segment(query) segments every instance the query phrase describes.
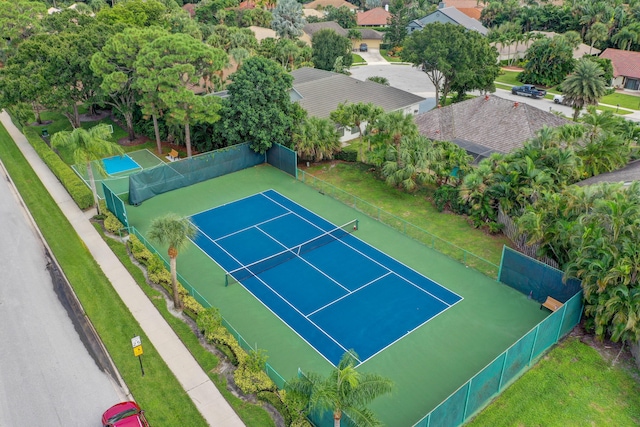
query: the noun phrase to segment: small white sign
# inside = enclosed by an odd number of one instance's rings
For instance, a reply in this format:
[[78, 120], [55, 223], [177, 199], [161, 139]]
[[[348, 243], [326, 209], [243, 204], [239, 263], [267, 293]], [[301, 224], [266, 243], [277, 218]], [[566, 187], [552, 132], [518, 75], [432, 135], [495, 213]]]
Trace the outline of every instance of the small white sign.
[[131, 339], [132, 347], [137, 347], [141, 345], [141, 340], [140, 336], [136, 336]]

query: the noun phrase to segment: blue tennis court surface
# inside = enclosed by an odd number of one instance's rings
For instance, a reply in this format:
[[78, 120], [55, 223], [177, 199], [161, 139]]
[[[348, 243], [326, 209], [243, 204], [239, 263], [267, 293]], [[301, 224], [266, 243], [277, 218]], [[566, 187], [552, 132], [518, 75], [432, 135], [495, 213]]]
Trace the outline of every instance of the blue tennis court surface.
[[228, 277], [240, 283], [270, 310], [335, 366], [346, 351], [352, 349], [358, 354], [360, 363], [364, 362], [461, 300], [461, 297], [357, 238], [350, 222], [344, 229], [333, 224], [274, 191], [270, 190], [191, 216], [191, 220], [199, 230], [194, 242], [228, 273]]
[[103, 159], [104, 168], [107, 174], [111, 175], [128, 171], [136, 169], [142, 169], [140, 165], [127, 155], [119, 156], [120, 155], [107, 158]]

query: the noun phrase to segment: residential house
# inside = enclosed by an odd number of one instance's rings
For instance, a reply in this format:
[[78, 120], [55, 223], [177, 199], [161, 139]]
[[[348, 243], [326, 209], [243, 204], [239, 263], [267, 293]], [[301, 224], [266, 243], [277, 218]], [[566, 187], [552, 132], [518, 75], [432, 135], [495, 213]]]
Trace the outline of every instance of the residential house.
[[572, 122], [567, 119], [524, 103], [516, 102], [493, 95], [485, 95], [444, 107], [434, 109], [416, 116], [416, 121], [420, 134], [434, 140], [443, 140], [453, 142], [463, 148], [478, 161], [489, 156], [493, 153], [501, 153], [506, 154], [518, 148], [522, 147], [524, 142], [534, 137], [537, 131], [545, 127], [558, 127]]
[[311, 9], [315, 9], [320, 10], [325, 9], [330, 6], [337, 8], [344, 6], [355, 12], [358, 8], [357, 6], [344, 0], [315, 0], [311, 2], [304, 5], [305, 8]]
[[[499, 51], [499, 60], [506, 60], [516, 58], [524, 58], [529, 47], [535, 42], [536, 38], [531, 38], [528, 40], [504, 44], [497, 42], [490, 43]], [[573, 59], [579, 59], [587, 55], [598, 55], [601, 51], [581, 42], [573, 51]], [[532, 35], [538, 35], [552, 38], [560, 34], [554, 32], [536, 31], [531, 31]]]
[[[298, 37], [309, 45], [312, 45], [311, 41], [315, 33], [323, 29], [333, 29], [339, 36], [348, 37], [348, 31], [342, 27], [335, 21], [325, 21], [327, 22], [308, 23], [303, 28], [303, 35]], [[371, 48], [378, 49], [383, 39], [383, 33], [370, 29], [359, 29], [361, 36], [361, 40], [352, 40], [352, 48], [356, 50], [360, 43], [366, 43]]]
[[640, 90], [640, 52], [622, 50], [611, 48], [607, 48], [599, 57], [606, 58], [611, 60], [613, 67], [613, 79], [610, 85], [616, 88], [622, 88], [635, 91]]
[[478, 20], [471, 18], [454, 7], [439, 7], [436, 11], [420, 19], [411, 21], [407, 26], [407, 33], [410, 34], [414, 31], [418, 31], [423, 29], [427, 25], [434, 22], [449, 23], [457, 25], [461, 25], [469, 30], [477, 31], [483, 35], [487, 35], [488, 31]]
[[[294, 92], [291, 99], [297, 101], [307, 112], [310, 117], [329, 118], [332, 111], [336, 110], [340, 103], [372, 103], [382, 108], [385, 112], [402, 111], [406, 114], [416, 114], [419, 108], [419, 104], [424, 98], [402, 90], [370, 81], [361, 81], [342, 74], [306, 67], [292, 71]], [[358, 128], [350, 129], [341, 128], [341, 141], [345, 142], [359, 137]]]
[[381, 7], [377, 7], [367, 11], [357, 13], [357, 25], [360, 27], [386, 27], [388, 24], [388, 19], [392, 16], [388, 11]]
[[481, 16], [481, 13], [484, 8], [484, 4], [477, 0], [444, 0], [445, 7], [454, 7], [463, 13], [471, 18], [475, 19], [479, 21]]

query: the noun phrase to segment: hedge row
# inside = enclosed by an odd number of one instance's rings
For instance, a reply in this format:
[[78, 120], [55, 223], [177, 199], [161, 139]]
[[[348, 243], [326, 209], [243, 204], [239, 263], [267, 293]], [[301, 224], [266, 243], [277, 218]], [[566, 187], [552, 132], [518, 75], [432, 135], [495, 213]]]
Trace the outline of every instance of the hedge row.
[[[258, 398], [271, 404], [279, 411], [284, 418], [287, 426], [310, 426], [304, 414], [304, 408], [297, 402], [288, 397], [285, 391], [279, 390], [263, 369], [267, 359], [266, 354], [261, 350], [246, 352], [231, 333], [222, 325], [222, 317], [217, 308], [211, 307], [206, 309], [189, 294], [183, 286], [179, 284], [179, 293], [184, 306], [184, 313], [196, 321], [197, 327], [206, 340], [227, 356], [230, 361], [236, 368], [233, 375], [235, 384], [246, 394], [256, 394]], [[170, 294], [172, 293], [171, 276], [163, 261], [157, 254], [153, 254], [135, 235], [130, 235], [128, 245], [132, 255], [139, 262], [146, 267], [149, 280], [161, 286]], [[118, 227], [115, 217], [109, 212], [105, 221], [109, 220], [114, 228]]]
[[93, 195], [91, 191], [82, 180], [41, 138], [34, 129], [26, 127], [24, 130], [25, 135], [30, 143], [41, 158], [62, 184], [78, 206], [82, 210], [92, 207], [94, 203]]

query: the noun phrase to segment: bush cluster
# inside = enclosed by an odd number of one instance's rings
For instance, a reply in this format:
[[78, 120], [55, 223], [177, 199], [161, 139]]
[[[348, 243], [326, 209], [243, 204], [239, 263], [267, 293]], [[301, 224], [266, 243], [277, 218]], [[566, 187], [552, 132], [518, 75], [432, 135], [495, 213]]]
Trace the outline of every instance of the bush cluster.
[[66, 189], [80, 209], [84, 210], [93, 206], [94, 202], [92, 192], [71, 168], [54, 152], [51, 149], [37, 134], [35, 130], [30, 128], [25, 128], [25, 134], [30, 143], [41, 158]]
[[338, 152], [334, 155], [336, 160], [340, 160], [348, 162], [356, 162], [357, 160], [357, 151], [348, 151], [345, 150]]
[[118, 233], [124, 226], [118, 219], [114, 214], [107, 210], [106, 209], [106, 213], [105, 217], [104, 222], [105, 229], [111, 233]]

